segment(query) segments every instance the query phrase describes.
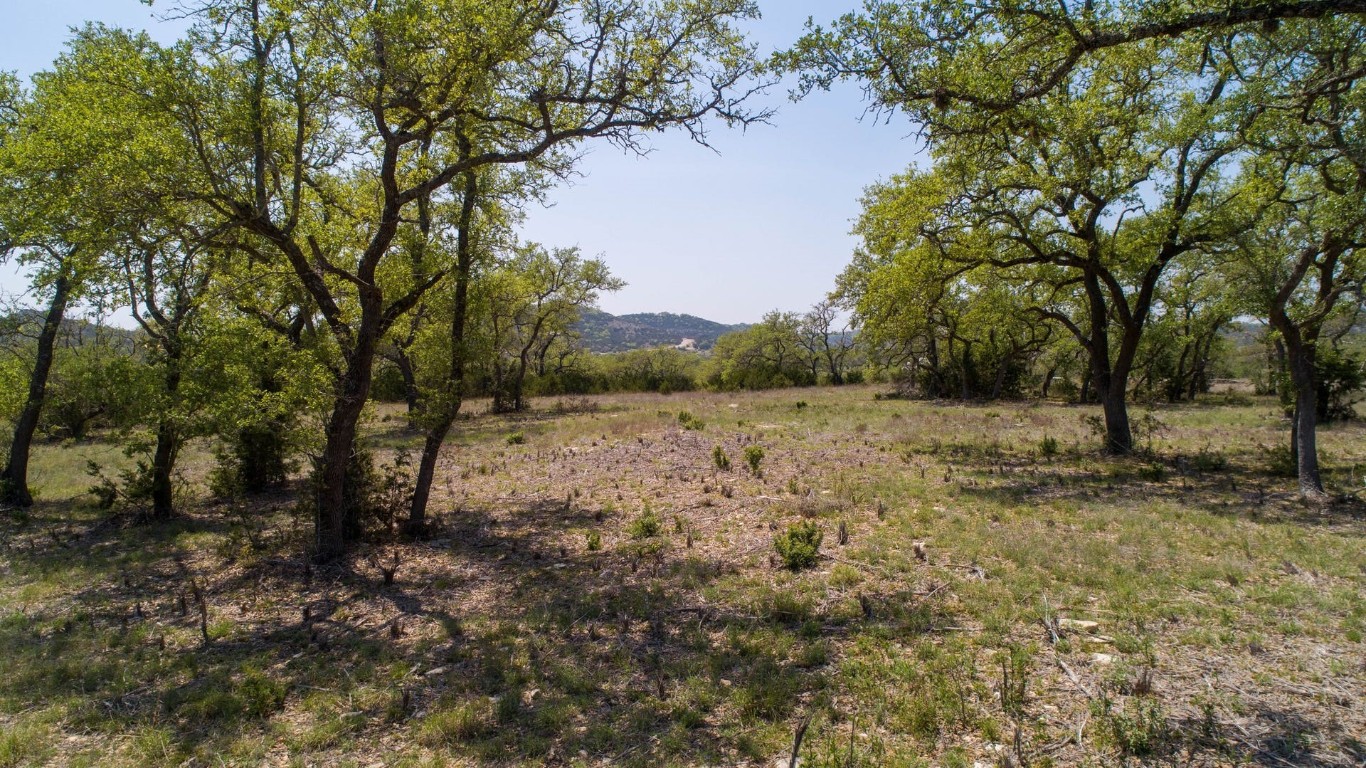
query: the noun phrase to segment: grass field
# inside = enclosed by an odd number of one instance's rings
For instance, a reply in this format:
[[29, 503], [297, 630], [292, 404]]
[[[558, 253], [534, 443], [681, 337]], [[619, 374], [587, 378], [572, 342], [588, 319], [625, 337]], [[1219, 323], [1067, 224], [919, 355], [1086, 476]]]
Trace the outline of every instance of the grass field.
[[[1144, 455], [1123, 460], [1098, 454], [1094, 409], [1019, 402], [972, 406], [875, 399], [871, 387], [544, 401], [527, 417], [478, 416], [461, 422], [435, 482], [437, 532], [426, 541], [368, 546], [334, 568], [305, 565], [310, 520], [298, 517], [291, 496], [216, 503], [201, 489], [211, 454], [202, 446], [191, 452], [182, 520], [141, 526], [91, 508], [82, 471], [89, 458], [117, 467], [119, 451], [100, 443], [40, 449], [35, 470], [41, 504], [24, 516], [0, 515], [0, 767], [32, 765], [751, 765], [786, 765], [798, 732], [802, 766], [1349, 766], [1366, 762], [1366, 426], [1325, 427], [1320, 439], [1334, 505], [1303, 506], [1284, 472], [1286, 423], [1273, 402], [1236, 397], [1216, 404], [1134, 409]], [[823, 535], [814, 566], [790, 571], [775, 549], [774, 538], [809, 520]], [[390, 409], [380, 409], [369, 438], [385, 461], [418, 442]]]

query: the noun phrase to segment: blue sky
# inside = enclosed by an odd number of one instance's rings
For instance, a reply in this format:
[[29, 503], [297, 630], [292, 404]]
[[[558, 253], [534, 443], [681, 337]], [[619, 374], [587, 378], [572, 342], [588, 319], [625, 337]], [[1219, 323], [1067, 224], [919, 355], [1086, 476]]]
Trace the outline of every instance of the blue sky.
[[[784, 84], [755, 104], [779, 109], [771, 125], [755, 126], [744, 132], [713, 129], [710, 150], [675, 134], [654, 135], [648, 157], [627, 156], [607, 144], [594, 147], [580, 165], [581, 178], [551, 193], [551, 207], [530, 210], [522, 237], [553, 246], [578, 246], [588, 255], [601, 255], [628, 287], [601, 300], [602, 309], [614, 313], [665, 311], [694, 314], [722, 322], [753, 322], [770, 309], [803, 310], [822, 298], [848, 260], [856, 241], [848, 235], [864, 186], [906, 168], [919, 151], [908, 122], [896, 116], [887, 124], [866, 116], [859, 89], [851, 84], [792, 104]], [[176, 28], [154, 20], [152, 9], [135, 0], [4, 0], [9, 7], [0, 12], [0, 68], [26, 76], [49, 65], [69, 36], [69, 28], [88, 20], [151, 30], [158, 38], [174, 39]], [[787, 46], [799, 36], [808, 16], [825, 23], [858, 5], [858, 0], [758, 0], [765, 17], [751, 25], [750, 35], [763, 53]], [[0, 285], [7, 294], [22, 293], [25, 282], [10, 269], [0, 271]]]

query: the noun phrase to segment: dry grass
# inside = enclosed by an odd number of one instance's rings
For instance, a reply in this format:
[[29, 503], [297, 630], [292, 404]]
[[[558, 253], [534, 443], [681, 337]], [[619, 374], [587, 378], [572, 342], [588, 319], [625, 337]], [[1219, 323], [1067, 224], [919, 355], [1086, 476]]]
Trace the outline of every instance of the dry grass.
[[[1145, 456], [1117, 461], [1095, 454], [1086, 408], [1023, 404], [976, 406], [874, 400], [870, 388], [599, 398], [593, 412], [557, 413], [552, 399], [527, 417], [466, 419], [442, 462], [433, 503], [439, 532], [425, 541], [365, 548], [335, 568], [304, 566], [308, 521], [295, 518], [289, 496], [230, 504], [190, 499], [184, 519], [155, 528], [104, 520], [80, 499], [55, 497], [0, 533], [0, 765], [218, 765], [774, 765], [805, 719], [804, 766], [893, 765], [1356, 765], [1366, 760], [1365, 551], [1361, 490], [1366, 467], [1366, 429], [1352, 424], [1323, 431], [1330, 486], [1344, 498], [1328, 508], [1303, 507], [1271, 467], [1286, 428], [1269, 402], [1156, 409], [1145, 423]], [[773, 537], [798, 520], [814, 520], [826, 532], [817, 567], [793, 573], [775, 559]], [[372, 437], [386, 451], [416, 442], [384, 408]], [[47, 477], [62, 478], [63, 451], [43, 452]], [[744, 449], [764, 447], [760, 473], [745, 467]], [[729, 472], [715, 466], [717, 444], [733, 459]], [[396, 583], [382, 582], [397, 553]]]

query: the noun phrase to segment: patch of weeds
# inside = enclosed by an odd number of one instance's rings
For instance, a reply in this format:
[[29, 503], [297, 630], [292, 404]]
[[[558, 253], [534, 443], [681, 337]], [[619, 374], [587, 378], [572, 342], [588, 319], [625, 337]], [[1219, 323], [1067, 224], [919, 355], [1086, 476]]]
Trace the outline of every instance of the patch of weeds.
[[823, 531], [814, 521], [805, 520], [792, 525], [784, 532], [775, 537], [774, 544], [776, 550], [786, 567], [792, 570], [798, 570], [812, 566], [818, 561], [819, 549], [823, 539]]
[[1163, 465], [1153, 462], [1140, 467], [1137, 472], [1137, 476], [1142, 480], [1150, 482], [1159, 482], [1165, 479], [1166, 475], [1166, 470]]
[[1259, 451], [1271, 474], [1278, 477], [1296, 477], [1298, 473], [1298, 466], [1295, 460], [1290, 447], [1285, 445], [1271, 446], [1261, 446]]
[[735, 696], [736, 707], [742, 716], [775, 719], [785, 716], [796, 704], [801, 688], [801, 677], [794, 669], [780, 665], [768, 658], [763, 658], [751, 668], [751, 674]]
[[266, 717], [281, 709], [286, 699], [287, 689], [286, 684], [271, 679], [258, 669], [248, 667], [245, 671], [242, 680], [237, 687], [237, 692], [243, 703], [245, 716], [255, 718]]
[[595, 531], [591, 531], [587, 533], [586, 540], [586, 547], [588, 551], [593, 552], [601, 550], [602, 546], [602, 542], [601, 535]]
[[1045, 436], [1041, 439], [1039, 451], [1041, 456], [1050, 457], [1057, 455], [1060, 449], [1057, 439], [1051, 436]]
[[1017, 717], [1023, 714], [1033, 653], [1031, 648], [1018, 645], [1011, 645], [997, 654], [996, 661], [1000, 671], [1000, 700], [1003, 711], [1010, 715]]
[[677, 419], [680, 426], [687, 430], [700, 431], [705, 428], [705, 422], [699, 419], [686, 410], [678, 412]]
[[1147, 755], [1160, 748], [1169, 735], [1165, 712], [1159, 700], [1152, 697], [1129, 698], [1123, 707], [1118, 707], [1108, 696], [1102, 695], [1101, 700], [1092, 706], [1102, 726], [1103, 732], [1113, 745], [1125, 754], [1137, 756]]
[[731, 467], [731, 461], [721, 444], [716, 444], [713, 449], [712, 456], [715, 466], [720, 470], [725, 471], [729, 471]]
[[526, 441], [526, 437], [523, 431], [519, 431], [509, 434], [505, 439], [506, 445], [523, 445]]
[[1206, 446], [1190, 458], [1190, 466], [1198, 472], [1217, 472], [1225, 470], [1228, 466], [1228, 460], [1222, 453], [1213, 450]]

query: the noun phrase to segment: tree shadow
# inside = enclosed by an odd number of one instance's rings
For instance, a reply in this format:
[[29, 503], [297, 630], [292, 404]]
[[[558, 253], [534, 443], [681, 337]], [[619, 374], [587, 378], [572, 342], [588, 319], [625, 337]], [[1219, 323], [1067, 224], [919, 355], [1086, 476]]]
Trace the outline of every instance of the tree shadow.
[[[798, 621], [711, 589], [737, 576], [737, 565], [688, 549], [665, 533], [594, 553], [565, 545], [565, 530], [601, 527], [600, 514], [544, 499], [501, 510], [466, 510], [441, 517], [431, 538], [384, 546], [399, 553], [398, 579], [386, 586], [362, 548], [334, 567], [311, 566], [301, 552], [274, 552], [286, 537], [234, 540], [237, 524], [220, 505], [167, 523], [129, 527], [88, 520], [79, 526], [63, 521], [55, 508], [37, 510], [23, 527], [32, 544], [17, 543], [6, 529], [8, 567], [68, 596], [37, 611], [22, 606], [0, 624], [0, 647], [6, 648], [0, 700], [29, 706], [61, 701], [73, 715], [62, 726], [109, 732], [155, 731], [164, 735], [179, 756], [237, 753], [243, 734], [270, 732], [273, 718], [289, 716], [290, 752], [306, 754], [344, 747], [362, 752], [382, 734], [400, 730], [407, 742], [493, 764], [565, 764], [583, 755], [624, 765], [721, 764], [770, 759], [775, 737], [825, 684], [824, 656], [811, 651], [843, 624], [816, 611]], [[293, 525], [276, 514], [275, 529]]]

